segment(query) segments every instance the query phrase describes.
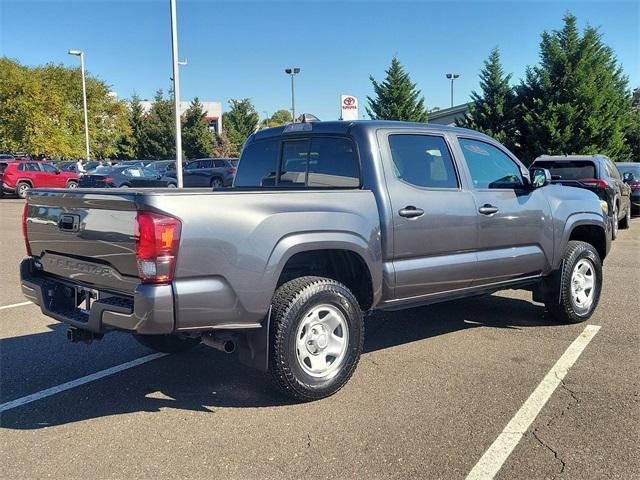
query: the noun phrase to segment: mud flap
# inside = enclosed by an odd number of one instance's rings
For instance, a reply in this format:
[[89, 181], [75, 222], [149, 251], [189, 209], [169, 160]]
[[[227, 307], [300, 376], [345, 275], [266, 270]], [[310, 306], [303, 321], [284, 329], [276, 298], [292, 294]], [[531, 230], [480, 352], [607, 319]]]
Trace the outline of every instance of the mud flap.
[[548, 304], [560, 304], [561, 298], [562, 275], [564, 270], [564, 259], [559, 268], [539, 282], [533, 290], [533, 301]]
[[262, 323], [262, 328], [245, 330], [240, 333], [238, 341], [238, 359], [245, 365], [266, 372], [268, 368], [269, 342], [269, 330], [271, 311], [271, 306], [268, 313]]

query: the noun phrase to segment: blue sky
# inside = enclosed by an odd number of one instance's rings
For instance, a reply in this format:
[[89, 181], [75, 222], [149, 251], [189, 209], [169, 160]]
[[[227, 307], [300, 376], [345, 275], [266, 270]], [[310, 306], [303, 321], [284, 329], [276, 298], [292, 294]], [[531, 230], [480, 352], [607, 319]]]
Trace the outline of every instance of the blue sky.
[[[498, 2], [362, 1], [338, 2], [302, 1], [294, 2], [202, 1], [178, 0], [180, 56], [190, 63], [181, 69], [181, 98], [226, 101], [232, 98], [251, 98], [259, 113], [290, 107], [290, 84], [282, 69], [291, 64], [303, 68], [296, 80], [296, 111], [312, 112], [325, 121], [337, 118], [340, 93], [359, 96], [363, 114], [366, 95], [373, 94], [369, 74], [381, 80], [392, 56], [396, 53], [424, 94], [428, 108], [449, 106], [449, 84], [443, 74], [452, 70], [461, 74], [455, 85], [455, 104], [467, 101], [471, 90], [478, 88], [477, 74], [492, 47], [500, 47], [505, 69], [519, 79], [527, 66], [538, 62], [539, 34], [544, 30], [561, 28], [563, 13], [570, 11], [577, 16], [581, 26], [589, 24], [599, 27], [606, 43], [614, 49], [633, 87], [640, 85], [640, 1], [615, 2], [577, 1]], [[169, 0], [145, 1], [0, 1], [0, 53], [32, 66], [49, 62], [77, 65], [77, 58], [65, 54], [70, 47], [85, 50], [88, 71], [107, 82], [124, 99], [136, 91], [142, 98], [151, 98], [157, 88], [168, 89], [171, 70]]]

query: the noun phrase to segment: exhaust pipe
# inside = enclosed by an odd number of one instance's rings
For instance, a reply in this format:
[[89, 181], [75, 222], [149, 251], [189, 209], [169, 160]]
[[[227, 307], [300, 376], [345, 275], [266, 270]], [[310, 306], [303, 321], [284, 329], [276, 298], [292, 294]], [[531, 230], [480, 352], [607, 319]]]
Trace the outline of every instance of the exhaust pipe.
[[206, 345], [228, 354], [233, 353], [236, 349], [236, 341], [229, 339], [220, 339], [211, 334], [207, 335], [203, 335], [202, 342]]

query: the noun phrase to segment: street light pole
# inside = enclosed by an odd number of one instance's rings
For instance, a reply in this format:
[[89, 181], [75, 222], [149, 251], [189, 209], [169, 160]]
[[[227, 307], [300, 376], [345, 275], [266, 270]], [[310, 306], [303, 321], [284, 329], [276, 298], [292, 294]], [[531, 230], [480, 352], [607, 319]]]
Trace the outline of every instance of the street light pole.
[[173, 82], [174, 106], [175, 131], [176, 159], [176, 176], [178, 188], [183, 188], [182, 153], [181, 125], [180, 106], [179, 62], [178, 53], [177, 24], [176, 0], [170, 0], [171, 24], [172, 50]]
[[454, 103], [453, 98], [454, 80], [458, 78], [459, 78], [460, 75], [456, 73], [446, 73], [446, 78], [451, 80], [451, 107], [453, 107]]
[[269, 128], [269, 118], [268, 111], [263, 111], [263, 112], [265, 115], [265, 127], [268, 128]]
[[85, 144], [86, 152], [86, 160], [89, 161], [90, 159], [89, 134], [88, 117], [86, 91], [85, 69], [84, 64], [84, 52], [77, 50], [69, 50], [67, 54], [80, 57], [81, 68], [82, 88], [83, 101], [84, 121]]
[[300, 73], [301, 69], [297, 67], [285, 68], [285, 73], [291, 75], [291, 89], [292, 119], [292, 123], [296, 123], [295, 110], [295, 101], [294, 80], [294, 76], [299, 73]]

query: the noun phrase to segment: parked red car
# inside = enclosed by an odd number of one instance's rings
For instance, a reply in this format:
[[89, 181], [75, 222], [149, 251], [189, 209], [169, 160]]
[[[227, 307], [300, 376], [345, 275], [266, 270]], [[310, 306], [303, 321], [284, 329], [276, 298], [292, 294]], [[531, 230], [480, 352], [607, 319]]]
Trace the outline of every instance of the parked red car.
[[16, 160], [12, 161], [0, 161], [0, 194], [14, 194], [21, 198], [25, 198], [29, 188], [49, 187], [58, 188], [77, 188], [78, 184], [78, 174], [71, 172], [65, 172], [61, 171], [51, 164], [47, 162], [24, 160]]

